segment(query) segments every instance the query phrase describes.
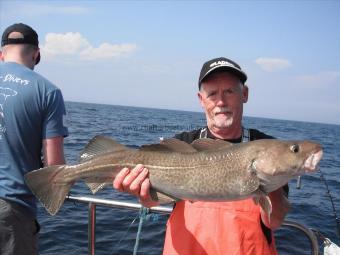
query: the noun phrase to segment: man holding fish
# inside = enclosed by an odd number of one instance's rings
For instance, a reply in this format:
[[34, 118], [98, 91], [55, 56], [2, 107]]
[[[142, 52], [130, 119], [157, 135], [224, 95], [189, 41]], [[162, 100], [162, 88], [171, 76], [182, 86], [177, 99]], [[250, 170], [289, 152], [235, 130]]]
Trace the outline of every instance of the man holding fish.
[[322, 148], [320, 144], [310, 141], [280, 141], [253, 129], [247, 129], [242, 126], [243, 103], [248, 101], [248, 88], [244, 83], [248, 77], [235, 62], [225, 58], [217, 58], [209, 61], [203, 65], [199, 80], [199, 99], [206, 113], [207, 128], [182, 133], [171, 139], [166, 139], [157, 144], [144, 145], [137, 150], [118, 143], [109, 137], [97, 136], [90, 141], [81, 154], [79, 164], [50, 166], [32, 171], [25, 175], [26, 183], [33, 193], [51, 215], [57, 214], [76, 180], [84, 180], [93, 194], [112, 182], [115, 189], [133, 194], [139, 197], [142, 204], [149, 207], [170, 202], [177, 202], [168, 222], [163, 254], [194, 254], [277, 254], [271, 229], [275, 229], [280, 226], [289, 208], [289, 204], [283, 187], [295, 176], [315, 171], [322, 156]]
[[[267, 214], [252, 198], [228, 202], [201, 202], [181, 201], [177, 202], [168, 221], [163, 254], [178, 254], [183, 255], [196, 254], [251, 254], [255, 255], [272, 254], [277, 254], [272, 230], [280, 227], [289, 209], [289, 203], [287, 199], [288, 188], [286, 184], [285, 188], [280, 188], [269, 193], [271, 212]], [[274, 138], [253, 129], [245, 129], [242, 125], [243, 105], [248, 99], [248, 88], [245, 84], [247, 76], [237, 63], [229, 59], [221, 57], [207, 61], [203, 66], [199, 78], [199, 87], [198, 98], [205, 112], [207, 123], [207, 127], [189, 132], [184, 132], [175, 136], [177, 138], [188, 143], [200, 138], [222, 139], [234, 143], [239, 143], [252, 140]], [[116, 177], [113, 183], [114, 188], [138, 196], [143, 205], [149, 207], [159, 205], [150, 197], [150, 181], [148, 177], [148, 169], [139, 164], [134, 169], [124, 168]]]

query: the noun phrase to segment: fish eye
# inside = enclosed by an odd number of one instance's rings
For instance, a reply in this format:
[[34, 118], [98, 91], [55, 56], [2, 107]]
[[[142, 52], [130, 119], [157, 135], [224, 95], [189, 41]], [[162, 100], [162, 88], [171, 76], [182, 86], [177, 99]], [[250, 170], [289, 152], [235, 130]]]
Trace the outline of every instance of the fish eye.
[[295, 144], [291, 146], [290, 149], [293, 153], [298, 153], [300, 149], [299, 145]]

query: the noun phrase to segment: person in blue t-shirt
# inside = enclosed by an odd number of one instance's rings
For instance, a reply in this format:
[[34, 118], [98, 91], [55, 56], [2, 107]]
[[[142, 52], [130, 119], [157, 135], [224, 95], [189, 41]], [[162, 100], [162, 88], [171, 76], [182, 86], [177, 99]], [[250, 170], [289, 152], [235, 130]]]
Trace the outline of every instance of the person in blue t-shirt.
[[36, 220], [36, 200], [34, 196], [25, 184], [24, 175], [30, 171], [45, 166], [65, 163], [63, 147], [63, 140], [69, 133], [63, 122], [66, 113], [64, 102], [61, 91], [49, 81], [32, 70], [40, 62], [40, 51], [37, 33], [29, 26], [21, 23], [11, 25], [3, 32], [1, 44], [0, 60], [0, 254], [4, 255], [11, 254], [19, 255], [24, 254], [38, 254], [38, 237], [39, 226]]

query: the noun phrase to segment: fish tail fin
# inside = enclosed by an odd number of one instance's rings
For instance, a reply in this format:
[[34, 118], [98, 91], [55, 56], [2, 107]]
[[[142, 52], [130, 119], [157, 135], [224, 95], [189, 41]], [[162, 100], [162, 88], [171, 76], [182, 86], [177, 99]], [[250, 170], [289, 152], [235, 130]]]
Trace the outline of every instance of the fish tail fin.
[[62, 205], [73, 184], [72, 180], [68, 182], [63, 181], [59, 181], [57, 176], [68, 167], [65, 165], [54, 165], [30, 172], [25, 175], [25, 180], [27, 185], [31, 190], [32, 192], [42, 204], [49, 213], [49, 214], [54, 215], [56, 214]]

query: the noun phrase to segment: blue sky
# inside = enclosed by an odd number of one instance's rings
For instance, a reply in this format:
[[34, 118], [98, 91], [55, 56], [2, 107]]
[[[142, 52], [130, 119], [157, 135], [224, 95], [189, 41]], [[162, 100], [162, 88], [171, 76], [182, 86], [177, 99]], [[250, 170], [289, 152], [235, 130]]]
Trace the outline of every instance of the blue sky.
[[174, 1], [15, 1], [0, 0], [0, 33], [8, 26], [19, 21], [31, 25], [39, 34], [43, 61], [35, 68], [37, 72], [41, 73], [62, 89], [65, 100], [74, 101], [197, 111], [202, 111], [197, 99], [197, 81], [201, 66], [208, 59], [220, 56], [228, 57], [238, 62], [248, 75], [248, 85], [250, 89], [249, 101], [245, 106], [245, 115], [248, 116], [340, 124], [340, 1]]

